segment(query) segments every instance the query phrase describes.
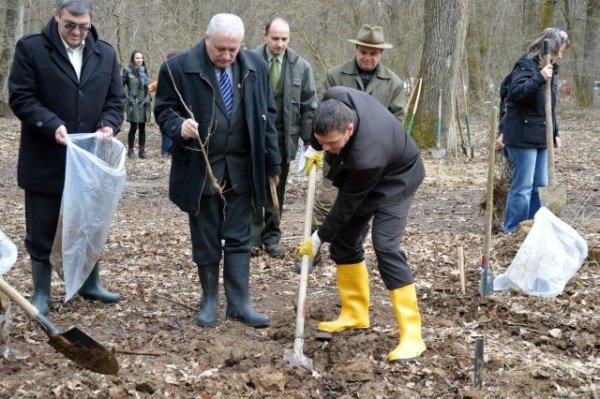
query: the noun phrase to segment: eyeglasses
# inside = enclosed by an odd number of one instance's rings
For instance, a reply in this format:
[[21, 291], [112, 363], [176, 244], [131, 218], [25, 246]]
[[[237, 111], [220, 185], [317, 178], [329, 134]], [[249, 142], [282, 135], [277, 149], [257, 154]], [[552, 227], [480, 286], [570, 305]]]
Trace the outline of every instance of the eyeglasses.
[[78, 28], [81, 33], [87, 33], [91, 28], [91, 24], [78, 24], [71, 22], [63, 20], [64, 22], [64, 28], [69, 31], [73, 31]]

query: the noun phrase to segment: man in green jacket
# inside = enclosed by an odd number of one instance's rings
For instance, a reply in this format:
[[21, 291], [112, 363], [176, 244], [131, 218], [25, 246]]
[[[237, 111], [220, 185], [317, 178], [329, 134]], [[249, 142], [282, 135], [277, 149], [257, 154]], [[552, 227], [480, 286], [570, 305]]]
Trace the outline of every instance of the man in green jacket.
[[[396, 118], [402, 122], [404, 117], [405, 97], [403, 82], [394, 72], [384, 66], [381, 61], [384, 50], [393, 48], [392, 44], [384, 40], [383, 29], [379, 26], [372, 26], [364, 24], [361, 28], [356, 39], [348, 39], [348, 42], [355, 44], [356, 49], [354, 58], [345, 63], [331, 68], [327, 73], [324, 85], [325, 91], [334, 86], [342, 86], [366, 92], [373, 97], [391, 112]], [[320, 227], [333, 205], [338, 195], [338, 190], [326, 176], [329, 170], [326, 162], [323, 169], [323, 176], [313, 208], [312, 231]], [[318, 254], [309, 266], [309, 270], [320, 261]], [[312, 156], [312, 149], [308, 150], [307, 156]], [[300, 263], [296, 266], [298, 272]]]
[[[281, 156], [281, 172], [277, 193], [281, 211], [283, 210], [285, 188], [290, 164], [294, 159], [298, 149], [299, 137], [307, 147], [310, 143], [312, 116], [317, 106], [315, 83], [311, 66], [308, 61], [301, 57], [293, 50], [288, 47], [290, 36], [290, 28], [288, 22], [281, 18], [274, 18], [266, 24], [263, 34], [264, 44], [253, 50], [258, 54], [269, 64], [273, 94], [277, 111], [275, 126], [278, 133], [278, 143]], [[281, 232], [278, 221], [281, 215], [276, 215], [273, 208], [273, 204], [270, 200], [266, 208], [257, 208], [253, 211], [252, 232], [253, 247], [257, 248], [263, 245], [267, 253], [273, 257], [281, 257], [285, 254], [279, 244], [281, 236]]]

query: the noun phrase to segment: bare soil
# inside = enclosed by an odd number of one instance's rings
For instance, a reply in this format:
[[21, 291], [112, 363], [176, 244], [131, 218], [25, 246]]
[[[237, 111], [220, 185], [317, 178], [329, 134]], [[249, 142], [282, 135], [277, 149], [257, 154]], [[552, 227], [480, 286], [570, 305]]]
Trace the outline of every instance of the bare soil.
[[[272, 326], [261, 330], [224, 319], [225, 298], [221, 291], [218, 326], [204, 329], [195, 324], [200, 292], [196, 267], [192, 261], [187, 217], [167, 199], [169, 160], [160, 158], [157, 126], [150, 126], [149, 159], [127, 161], [128, 182], [101, 259], [104, 285], [122, 294], [122, 301], [110, 306], [76, 297], [64, 304], [64, 286], [56, 274], [53, 278], [50, 319], [64, 330], [75, 325], [116, 352], [122, 366], [117, 376], [104, 376], [80, 368], [49, 346], [44, 332], [13, 304], [10, 310], [8, 354], [0, 359], [0, 397], [101, 398], [429, 398], [597, 398], [600, 387], [599, 337], [600, 321], [599, 262], [588, 259], [560, 296], [553, 298], [532, 297], [519, 292], [497, 292], [487, 298], [479, 296], [479, 270], [483, 245], [483, 216], [479, 204], [485, 195], [486, 177], [485, 123], [475, 123], [475, 159], [456, 158], [437, 160], [425, 153], [427, 177], [414, 202], [403, 243], [414, 270], [428, 351], [416, 363], [390, 364], [385, 358], [398, 342], [398, 331], [388, 296], [374, 264], [371, 274], [371, 329], [320, 336], [315, 329], [318, 321], [335, 318], [339, 310], [334, 265], [328, 258], [309, 277], [304, 353], [315, 361], [315, 373], [286, 367], [282, 353], [294, 344], [295, 306], [299, 277], [294, 271], [296, 246], [301, 239], [307, 178], [291, 176], [282, 223], [285, 259], [274, 259], [263, 253], [252, 258], [252, 291], [254, 306], [272, 316]], [[557, 179], [568, 186], [568, 205], [562, 217], [584, 237], [591, 249], [600, 241], [600, 160], [600, 117], [597, 109], [584, 111], [568, 110], [559, 115], [564, 146], [557, 154]], [[23, 191], [16, 185], [16, 164], [19, 142], [18, 120], [0, 117], [0, 228], [19, 246], [19, 260], [3, 278], [30, 299], [32, 288], [29, 260], [23, 246], [25, 233]], [[497, 274], [507, 268], [526, 234], [521, 232], [513, 235], [497, 234], [492, 237], [493, 266]], [[483, 387], [477, 390], [473, 385], [475, 339], [484, 338]], [[466, 294], [461, 293], [456, 255], [459, 245], [465, 250]], [[369, 242], [366, 251], [374, 258]]]

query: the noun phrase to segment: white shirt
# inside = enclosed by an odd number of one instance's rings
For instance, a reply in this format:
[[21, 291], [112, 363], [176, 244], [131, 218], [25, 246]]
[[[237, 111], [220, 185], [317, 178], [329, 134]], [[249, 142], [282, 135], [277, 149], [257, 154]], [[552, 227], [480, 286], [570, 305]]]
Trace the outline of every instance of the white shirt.
[[75, 48], [71, 48], [67, 43], [62, 37], [59, 31], [59, 35], [65, 47], [67, 54], [72, 65], [77, 75], [78, 81], [80, 77], [82, 66], [83, 51], [85, 46], [85, 39], [79, 46]]

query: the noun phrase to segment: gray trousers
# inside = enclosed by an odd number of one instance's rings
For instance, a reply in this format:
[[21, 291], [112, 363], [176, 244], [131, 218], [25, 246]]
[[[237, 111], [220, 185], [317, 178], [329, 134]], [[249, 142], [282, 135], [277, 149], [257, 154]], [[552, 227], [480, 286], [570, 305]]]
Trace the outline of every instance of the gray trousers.
[[408, 263], [406, 253], [401, 247], [401, 241], [407, 222], [409, 209], [413, 196], [399, 203], [388, 204], [377, 209], [374, 212], [352, 217], [331, 243], [330, 248], [331, 258], [338, 264], [352, 264], [361, 262], [364, 258], [363, 239], [362, 235], [371, 218], [373, 218], [371, 239], [378, 263], [379, 272], [387, 289], [392, 290], [414, 283], [414, 276]]

